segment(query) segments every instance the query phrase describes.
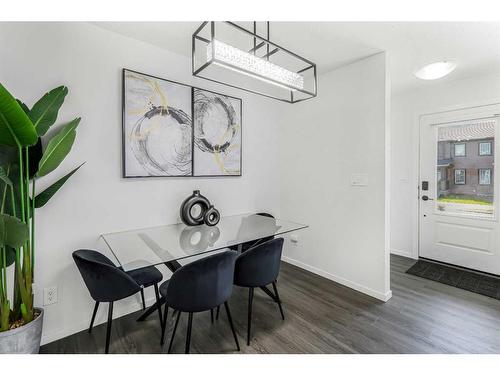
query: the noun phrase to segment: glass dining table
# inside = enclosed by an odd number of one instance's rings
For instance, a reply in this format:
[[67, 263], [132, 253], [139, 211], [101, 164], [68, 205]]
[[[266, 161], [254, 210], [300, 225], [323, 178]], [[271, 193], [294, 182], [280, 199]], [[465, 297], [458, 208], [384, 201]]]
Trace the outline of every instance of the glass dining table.
[[[256, 243], [270, 237], [284, 235], [299, 230], [307, 228], [307, 225], [285, 220], [278, 219], [257, 214], [243, 214], [238, 215], [222, 217], [216, 226], [199, 225], [190, 227], [182, 223], [103, 234], [100, 236], [109, 248], [119, 265], [126, 271], [164, 264], [173, 272], [182, 266], [178, 261], [224, 249], [239, 251], [244, 243]], [[157, 309], [156, 303], [141, 315], [138, 320], [143, 320]]]

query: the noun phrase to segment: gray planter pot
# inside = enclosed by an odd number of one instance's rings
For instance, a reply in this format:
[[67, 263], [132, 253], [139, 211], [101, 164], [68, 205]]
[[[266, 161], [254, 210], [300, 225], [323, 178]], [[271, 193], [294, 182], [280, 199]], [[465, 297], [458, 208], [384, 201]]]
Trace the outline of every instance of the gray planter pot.
[[9, 331], [0, 332], [0, 354], [35, 354], [39, 353], [42, 330], [43, 322], [43, 316], [44, 312], [42, 308], [37, 308], [36, 311], [40, 312], [37, 318], [31, 322], [25, 325]]

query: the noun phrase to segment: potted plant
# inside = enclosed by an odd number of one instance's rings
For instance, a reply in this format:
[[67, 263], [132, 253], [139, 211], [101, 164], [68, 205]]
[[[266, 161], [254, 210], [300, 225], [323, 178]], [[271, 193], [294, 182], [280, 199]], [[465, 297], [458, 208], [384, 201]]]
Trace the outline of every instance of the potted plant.
[[[45, 135], [57, 118], [58, 112], [68, 92], [66, 87], [60, 86], [47, 93], [29, 109], [24, 103], [14, 98], [4, 86], [0, 83], [0, 353], [38, 353], [40, 344], [43, 320], [43, 309], [34, 307], [33, 291], [35, 256], [35, 211], [46, 204], [49, 200], [82, 165], [74, 169], [41, 192], [36, 193], [36, 181], [56, 169], [70, 151], [74, 142], [80, 118], [77, 118], [62, 126], [50, 136]], [[42, 137], [44, 142], [46, 146], [42, 148]]]

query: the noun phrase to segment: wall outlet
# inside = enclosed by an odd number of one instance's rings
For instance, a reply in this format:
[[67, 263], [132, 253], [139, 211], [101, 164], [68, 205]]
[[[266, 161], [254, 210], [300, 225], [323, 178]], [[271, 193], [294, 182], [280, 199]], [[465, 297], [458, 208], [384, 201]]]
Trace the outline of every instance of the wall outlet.
[[290, 236], [290, 240], [292, 244], [297, 245], [297, 244], [299, 241], [299, 236], [297, 234], [293, 234], [291, 235]]
[[58, 302], [58, 291], [57, 286], [54, 286], [50, 287], [44, 288], [44, 306], [54, 304]]

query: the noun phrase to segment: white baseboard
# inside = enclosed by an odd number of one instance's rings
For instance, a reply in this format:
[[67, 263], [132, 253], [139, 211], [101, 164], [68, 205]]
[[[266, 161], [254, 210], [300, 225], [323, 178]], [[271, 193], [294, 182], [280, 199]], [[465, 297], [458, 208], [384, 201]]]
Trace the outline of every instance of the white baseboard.
[[[81, 322], [70, 327], [64, 327], [58, 330], [54, 330], [49, 332], [44, 331], [42, 332], [41, 345], [44, 345], [71, 335], [88, 329], [91, 317], [89, 314], [88, 321]], [[133, 302], [123, 306], [119, 309], [114, 310], [113, 320], [128, 314], [138, 311], [143, 308], [141, 302]], [[99, 313], [94, 324], [94, 327], [106, 322], [107, 310], [105, 315], [104, 313], [99, 320]], [[149, 306], [156, 302], [154, 297], [146, 300], [146, 305]], [[107, 304], [101, 304], [100, 309], [107, 309]], [[116, 310], [117, 314], [114, 314]]]
[[392, 291], [389, 290], [386, 294], [375, 290], [341, 277], [332, 274], [328, 272], [315, 267], [296, 260], [285, 256], [281, 257], [284, 262], [289, 263], [296, 266], [343, 285], [355, 290], [373, 297], [380, 300], [384, 302], [388, 301], [392, 296]]
[[393, 254], [409, 258], [416, 259], [413, 255], [411, 251], [405, 251], [397, 249], [391, 248], [390, 251], [391, 254]]

